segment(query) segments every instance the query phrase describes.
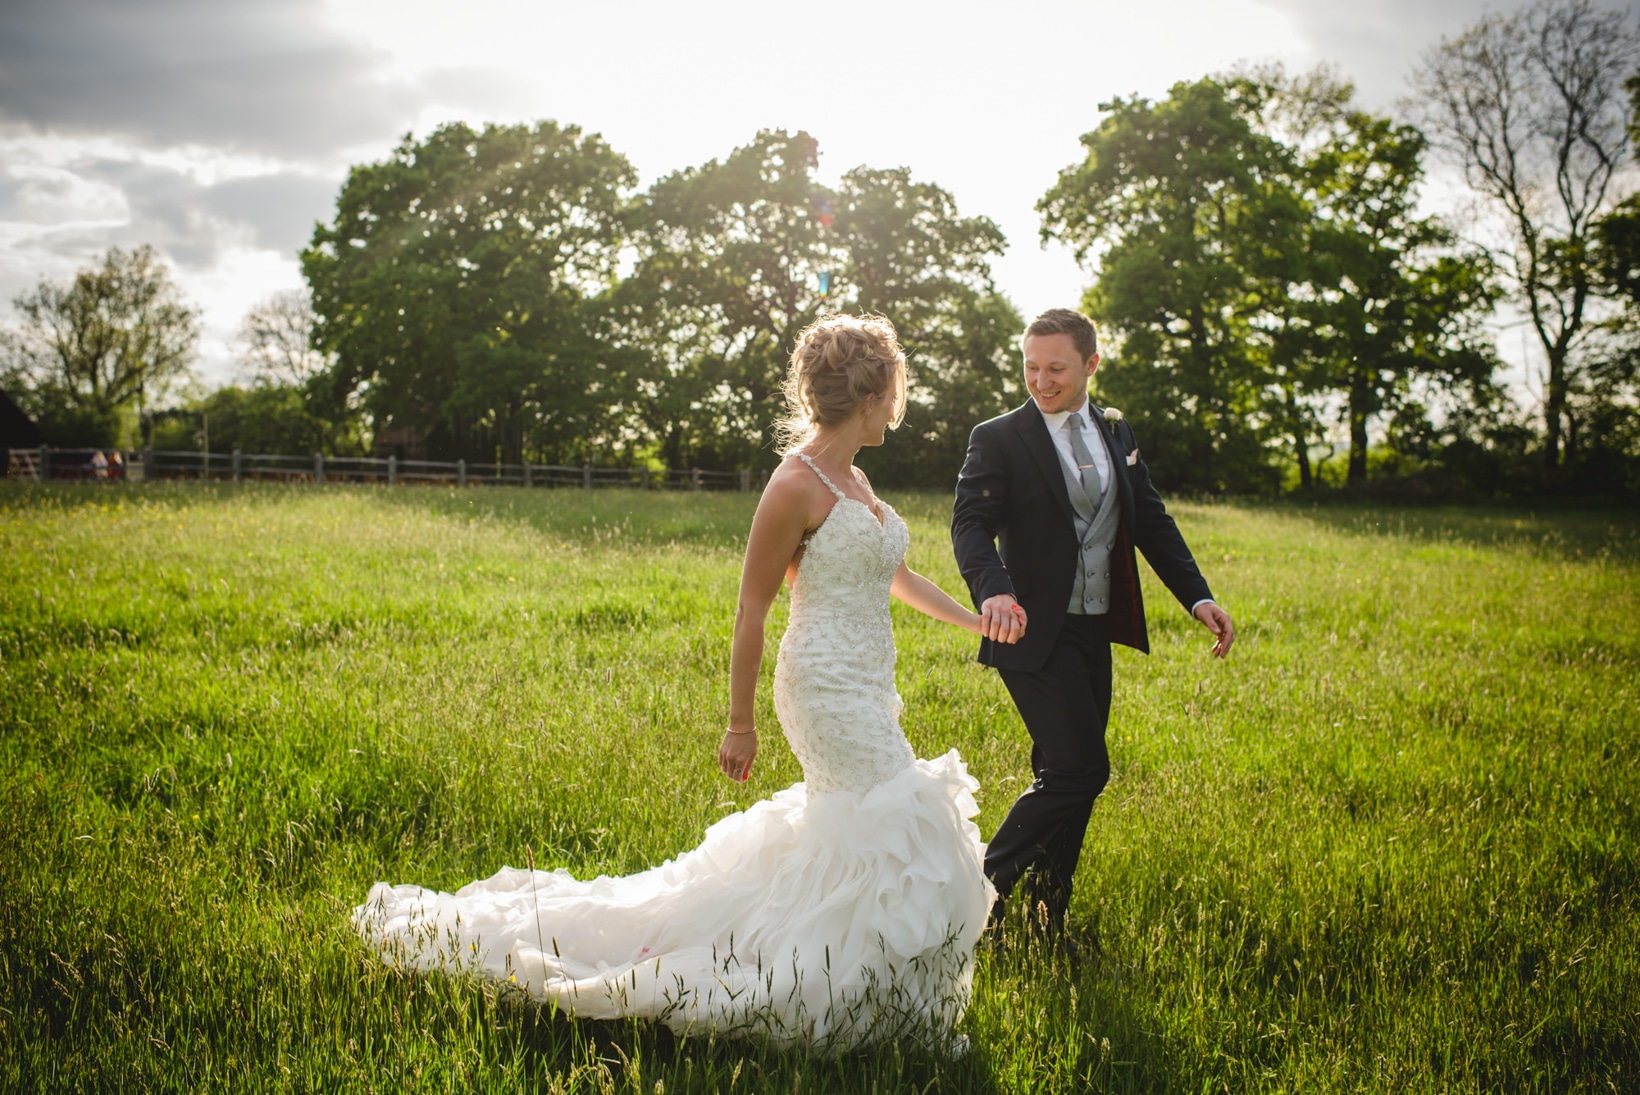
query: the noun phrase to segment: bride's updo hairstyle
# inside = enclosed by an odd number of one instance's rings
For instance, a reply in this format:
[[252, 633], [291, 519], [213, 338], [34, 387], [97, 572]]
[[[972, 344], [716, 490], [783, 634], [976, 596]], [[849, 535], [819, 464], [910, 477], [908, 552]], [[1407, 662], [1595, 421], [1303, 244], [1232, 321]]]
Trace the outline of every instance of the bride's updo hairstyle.
[[774, 427], [781, 456], [803, 446], [821, 427], [839, 425], [857, 412], [870, 396], [892, 399], [896, 409], [890, 425], [896, 428], [903, 419], [907, 402], [905, 357], [892, 324], [885, 317], [835, 314], [813, 322], [800, 333], [783, 385], [787, 411]]

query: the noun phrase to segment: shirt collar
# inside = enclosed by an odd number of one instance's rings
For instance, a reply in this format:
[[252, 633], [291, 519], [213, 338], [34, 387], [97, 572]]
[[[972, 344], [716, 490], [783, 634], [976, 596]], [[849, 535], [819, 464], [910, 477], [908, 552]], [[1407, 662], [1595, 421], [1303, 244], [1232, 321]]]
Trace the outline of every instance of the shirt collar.
[[1076, 412], [1066, 411], [1050, 413], [1042, 411], [1040, 406], [1033, 398], [1032, 402], [1042, 416], [1051, 434], [1060, 431], [1071, 413], [1081, 413], [1085, 430], [1094, 425], [1091, 410], [1091, 399], [1086, 397]]

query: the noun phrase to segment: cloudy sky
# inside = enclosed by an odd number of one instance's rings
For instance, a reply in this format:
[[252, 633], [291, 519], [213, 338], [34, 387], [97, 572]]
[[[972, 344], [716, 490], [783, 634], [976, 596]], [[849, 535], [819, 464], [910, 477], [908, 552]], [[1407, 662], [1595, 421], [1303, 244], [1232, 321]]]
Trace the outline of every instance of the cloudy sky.
[[7, 0], [0, 24], [0, 299], [7, 301], [42, 278], [65, 278], [113, 245], [155, 244], [207, 321], [200, 371], [213, 385], [235, 377], [234, 333], [245, 310], [273, 291], [301, 286], [295, 254], [330, 208], [348, 165], [383, 158], [401, 137], [453, 119], [507, 122], [549, 117], [602, 134], [637, 165], [644, 181], [725, 154], [763, 128], [807, 129], [821, 141], [822, 173], [832, 179], [854, 165], [903, 166], [955, 193], [962, 211], [996, 219], [1012, 245], [995, 270], [999, 285], [1025, 313], [1077, 300], [1088, 277], [1061, 248], [1039, 246], [1035, 200], [1079, 154], [1078, 136], [1098, 125], [1098, 103], [1118, 94], [1164, 95], [1168, 85], [1248, 61], [1279, 60], [1296, 69], [1330, 61], [1357, 83], [1364, 104], [1392, 112], [1418, 55], [1494, 6], [1479, 0], [1016, 0], [1004, 3], [833, 0], [821, 5], [623, 0], [571, 4], [509, 0]]

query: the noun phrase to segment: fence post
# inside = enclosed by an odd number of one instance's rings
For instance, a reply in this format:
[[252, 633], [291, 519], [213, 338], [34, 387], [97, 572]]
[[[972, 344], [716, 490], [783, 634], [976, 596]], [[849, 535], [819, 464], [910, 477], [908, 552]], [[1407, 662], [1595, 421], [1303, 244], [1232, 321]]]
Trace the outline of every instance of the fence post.
[[46, 445], [41, 445], [39, 452], [39, 458], [37, 468], [37, 475], [40, 481], [47, 481], [50, 477], [50, 448]]
[[201, 452], [202, 459], [201, 470], [201, 480], [208, 479], [209, 473], [209, 458], [210, 454], [208, 448], [204, 448]]
[[238, 483], [242, 481], [242, 452], [240, 447], [236, 446], [232, 452], [232, 481]]
[[697, 467], [691, 469], [690, 476], [690, 487], [691, 491], [699, 491], [701, 488], [701, 470]]
[[466, 463], [464, 458], [460, 458], [457, 463], [458, 465], [458, 486], [465, 489], [467, 476], [466, 469]]
[[640, 466], [640, 489], [646, 491], [650, 488], [650, 470], [647, 465]]
[[744, 493], [749, 492], [750, 480], [750, 470], [742, 468], [739, 472], [739, 492]]
[[588, 491], [592, 490], [593, 478], [593, 471], [591, 463], [583, 466], [583, 488]]
[[314, 479], [315, 483], [324, 483], [324, 458], [322, 452], [315, 452], [314, 457]]
[[397, 475], [398, 475], [396, 454], [390, 454], [387, 461], [388, 485], [394, 487], [397, 483]]
[[151, 444], [143, 449], [143, 461], [144, 467], [143, 480], [146, 482], [156, 478], [157, 467], [154, 461], [154, 451]]
[[526, 488], [532, 487], [532, 473], [531, 464], [526, 460], [522, 466], [522, 485]]

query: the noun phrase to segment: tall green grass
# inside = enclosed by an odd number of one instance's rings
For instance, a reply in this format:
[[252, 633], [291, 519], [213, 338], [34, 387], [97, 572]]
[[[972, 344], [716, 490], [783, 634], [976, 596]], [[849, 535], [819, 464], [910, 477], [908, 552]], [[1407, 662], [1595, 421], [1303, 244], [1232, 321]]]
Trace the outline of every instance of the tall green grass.
[[[1071, 918], [1091, 957], [1077, 971], [1041, 954], [981, 950], [967, 1057], [951, 1062], [902, 1045], [825, 1062], [736, 1042], [681, 1041], [643, 1024], [574, 1022], [478, 981], [395, 973], [355, 940], [347, 915], [378, 878], [451, 888], [526, 858], [583, 875], [636, 870], [691, 847], [713, 820], [801, 777], [775, 733], [744, 787], [715, 773], [739, 552], [755, 499], [732, 495], [182, 486], [44, 488], [6, 483], [0, 490], [0, 1085], [9, 1090], [589, 1091], [1623, 1091], [1640, 1089], [1640, 547], [1633, 516], [1177, 505], [1174, 511], [1240, 634], [1227, 664], [1207, 658], [1208, 637], [1151, 581], [1152, 657], [1119, 652], [1111, 740], [1116, 776], [1093, 814]], [[973, 663], [970, 637], [895, 608], [907, 733], [923, 756], [958, 747], [983, 785], [981, 830], [991, 832], [1028, 776], [1028, 743], [998, 679]], [[957, 591], [939, 496], [890, 497], [913, 526], [912, 564]], [[765, 687], [759, 720], [775, 726]]]

